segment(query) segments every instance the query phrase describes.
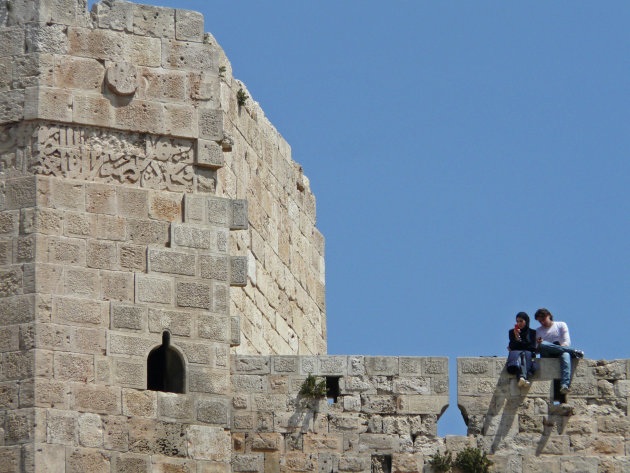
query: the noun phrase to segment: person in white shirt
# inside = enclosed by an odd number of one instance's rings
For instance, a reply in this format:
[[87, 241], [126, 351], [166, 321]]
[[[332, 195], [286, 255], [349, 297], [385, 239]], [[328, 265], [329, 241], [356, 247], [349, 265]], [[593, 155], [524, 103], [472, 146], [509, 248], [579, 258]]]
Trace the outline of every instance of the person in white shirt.
[[542, 357], [556, 357], [560, 358], [561, 372], [561, 383], [560, 392], [565, 395], [569, 390], [571, 378], [571, 358], [583, 358], [584, 354], [581, 350], [577, 350], [570, 347], [571, 342], [568, 327], [566, 323], [558, 321], [553, 321], [553, 316], [547, 309], [541, 308], [535, 312], [535, 319], [540, 323], [540, 327], [536, 329], [537, 341], [537, 348]]

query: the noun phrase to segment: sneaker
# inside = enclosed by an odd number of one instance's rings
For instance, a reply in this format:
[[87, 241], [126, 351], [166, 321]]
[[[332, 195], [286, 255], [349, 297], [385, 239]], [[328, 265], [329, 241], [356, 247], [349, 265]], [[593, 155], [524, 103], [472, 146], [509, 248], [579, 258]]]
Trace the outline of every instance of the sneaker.
[[580, 359], [584, 357], [584, 352], [581, 350], [575, 350], [574, 353], [574, 357], [578, 359]]
[[521, 387], [526, 387], [530, 386], [531, 383], [527, 380], [525, 378], [521, 377], [518, 381], [518, 386]]
[[569, 391], [569, 387], [565, 385], [562, 385], [560, 388], [560, 393], [564, 395], [568, 394]]

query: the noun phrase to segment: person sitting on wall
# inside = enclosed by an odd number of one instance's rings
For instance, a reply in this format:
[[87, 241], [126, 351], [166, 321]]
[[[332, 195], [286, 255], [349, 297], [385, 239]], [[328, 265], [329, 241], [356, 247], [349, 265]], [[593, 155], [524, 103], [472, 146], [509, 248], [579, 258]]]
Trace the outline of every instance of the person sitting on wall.
[[530, 319], [527, 313], [523, 312], [519, 312], [516, 316], [516, 324], [513, 329], [508, 330], [509, 339], [507, 367], [508, 373], [516, 375], [518, 379], [518, 386], [525, 387], [530, 385], [529, 378], [534, 374], [538, 367], [534, 360], [536, 349], [536, 331], [530, 328]]
[[560, 392], [565, 395], [569, 390], [571, 379], [571, 358], [583, 358], [584, 354], [583, 351], [574, 349], [570, 347], [570, 337], [568, 327], [566, 323], [558, 321], [553, 321], [553, 316], [547, 309], [541, 308], [535, 312], [535, 319], [540, 323], [540, 327], [536, 329], [538, 350], [542, 357], [556, 357], [560, 358], [561, 373], [561, 383]]

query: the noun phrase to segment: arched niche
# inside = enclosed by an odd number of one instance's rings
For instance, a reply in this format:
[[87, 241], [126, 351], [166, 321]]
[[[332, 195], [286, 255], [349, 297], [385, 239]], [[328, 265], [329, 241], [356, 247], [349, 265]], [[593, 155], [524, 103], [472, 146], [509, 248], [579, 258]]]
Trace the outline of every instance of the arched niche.
[[147, 390], [177, 393], [184, 393], [185, 387], [185, 365], [182, 356], [174, 349], [170, 345], [170, 332], [164, 331], [162, 339], [162, 345], [152, 350], [149, 355], [147, 361]]

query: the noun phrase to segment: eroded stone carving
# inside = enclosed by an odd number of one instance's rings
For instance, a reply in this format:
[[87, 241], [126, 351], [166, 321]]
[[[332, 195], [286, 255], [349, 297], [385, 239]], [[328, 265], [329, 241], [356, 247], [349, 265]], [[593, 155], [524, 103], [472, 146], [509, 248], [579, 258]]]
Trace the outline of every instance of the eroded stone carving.
[[126, 62], [116, 62], [108, 67], [105, 79], [109, 89], [115, 94], [123, 96], [129, 96], [134, 94], [137, 88], [137, 70], [134, 65]]
[[147, 188], [176, 191], [192, 190], [194, 182], [193, 160], [194, 156], [194, 142], [190, 140], [144, 134], [118, 132], [87, 127], [76, 127], [52, 124], [42, 124], [32, 146], [33, 150], [29, 171], [35, 174], [85, 180], [102, 180], [106, 182], [133, 184]]

